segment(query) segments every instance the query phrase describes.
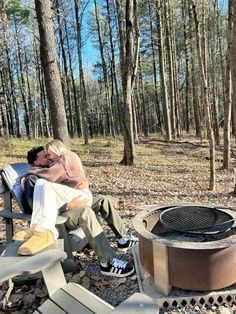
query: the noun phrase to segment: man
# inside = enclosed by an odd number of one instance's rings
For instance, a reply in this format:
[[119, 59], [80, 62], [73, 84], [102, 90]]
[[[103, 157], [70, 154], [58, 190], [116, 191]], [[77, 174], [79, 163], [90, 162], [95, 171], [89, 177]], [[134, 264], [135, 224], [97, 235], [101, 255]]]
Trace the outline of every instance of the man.
[[[35, 174], [30, 174], [22, 178], [21, 185], [24, 192], [24, 203], [25, 212], [28, 214], [32, 214], [33, 202], [33, 195], [35, 184], [38, 178]], [[44, 167], [48, 167], [49, 165], [49, 161], [46, 154], [45, 150], [43, 146], [38, 146], [40, 147], [35, 147], [28, 151], [27, 156], [27, 160], [30, 166], [29, 168]]]
[[[76, 206], [76, 199], [66, 205], [70, 209], [63, 213], [68, 219], [66, 224], [69, 229], [77, 228], [78, 221], [83, 229], [84, 226], [88, 240], [94, 249], [100, 259], [101, 271], [104, 274], [119, 277], [125, 277], [133, 273], [134, 270], [131, 264], [121, 260], [114, 258], [114, 254], [103, 232], [100, 232], [99, 239], [90, 236], [86, 232], [88, 228], [87, 221], [81, 221], [81, 207]], [[127, 231], [123, 223], [116, 210], [116, 201], [112, 198], [107, 197], [99, 194], [94, 200], [92, 206], [93, 211], [96, 213], [100, 212], [102, 216], [107, 222], [118, 238], [118, 250], [125, 251], [137, 243], [137, 238], [127, 235]], [[26, 155], [31, 168], [38, 167], [48, 167], [48, 161], [43, 147], [34, 148]], [[33, 187], [38, 177], [32, 174], [25, 177], [24, 186], [26, 198], [29, 204], [32, 204], [33, 196]], [[26, 240], [30, 237], [23, 230], [15, 235], [14, 240]], [[98, 223], [95, 216], [91, 219], [92, 215], [89, 219], [92, 229], [94, 229], [91, 225], [97, 226]], [[101, 262], [105, 256], [109, 256], [113, 262]], [[89, 209], [87, 211], [89, 214]]]

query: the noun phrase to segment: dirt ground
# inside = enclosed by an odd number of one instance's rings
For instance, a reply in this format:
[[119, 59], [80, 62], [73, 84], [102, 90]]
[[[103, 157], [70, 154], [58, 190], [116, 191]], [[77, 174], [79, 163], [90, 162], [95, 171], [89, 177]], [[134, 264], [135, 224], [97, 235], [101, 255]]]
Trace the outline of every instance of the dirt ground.
[[[136, 147], [135, 165], [131, 167], [118, 165], [122, 157], [123, 145], [121, 141], [93, 140], [87, 148], [74, 141], [72, 149], [79, 153], [88, 175], [91, 189], [95, 195], [99, 193], [113, 196], [119, 199], [119, 212], [131, 233], [136, 234], [132, 224], [132, 219], [138, 212], [137, 207], [141, 205], [173, 203], [222, 204], [236, 208], [236, 199], [231, 193], [234, 188], [234, 167], [236, 160], [232, 157], [229, 170], [222, 170], [222, 148], [216, 148], [216, 191], [209, 191], [209, 150], [207, 142], [201, 142], [190, 136], [184, 141], [178, 141], [167, 143], [156, 137], [141, 140]], [[68, 280], [79, 283], [105, 300], [115, 306], [139, 289], [136, 274], [126, 279], [115, 279], [101, 276], [99, 272], [99, 266], [92, 250], [86, 250], [81, 253], [77, 253], [75, 257], [78, 267], [78, 272], [66, 274]], [[22, 285], [15, 288], [6, 309], [2, 309], [0, 313], [30, 313], [48, 297], [43, 282], [39, 280], [32, 285]], [[7, 146], [6, 151], [2, 150], [0, 157], [0, 162], [2, 166], [14, 161], [23, 160], [27, 147], [18, 150]], [[195, 308], [191, 309], [184, 307], [171, 312], [173, 313], [236, 313], [236, 307], [213, 307], [213, 309], [203, 309]], [[103, 224], [113, 247], [116, 252], [116, 240], [110, 230]], [[4, 226], [0, 220], [0, 241], [4, 244]], [[0, 299], [4, 296], [6, 289], [6, 282], [0, 289]], [[119, 256], [133, 261], [132, 253], [128, 253], [124, 256], [119, 254]], [[23, 222], [15, 222], [15, 230], [22, 229]]]

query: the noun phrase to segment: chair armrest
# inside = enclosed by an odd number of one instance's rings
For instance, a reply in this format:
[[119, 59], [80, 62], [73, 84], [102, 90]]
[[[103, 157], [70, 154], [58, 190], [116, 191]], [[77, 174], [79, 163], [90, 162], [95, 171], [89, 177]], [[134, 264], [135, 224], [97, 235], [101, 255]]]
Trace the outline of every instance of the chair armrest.
[[6, 209], [0, 210], [0, 217], [4, 218], [17, 219], [30, 221], [31, 219], [31, 215], [20, 212], [14, 212], [9, 208], [10, 209]]
[[[18, 257], [14, 257], [13, 263], [9, 263], [9, 258], [3, 257], [5, 256], [0, 257], [1, 264], [0, 273], [0, 282], [7, 280], [19, 275], [28, 275], [33, 274], [49, 267], [65, 259], [67, 255], [64, 251], [56, 249], [52, 249], [27, 258]], [[6, 259], [6, 263], [3, 268], [2, 262]]]

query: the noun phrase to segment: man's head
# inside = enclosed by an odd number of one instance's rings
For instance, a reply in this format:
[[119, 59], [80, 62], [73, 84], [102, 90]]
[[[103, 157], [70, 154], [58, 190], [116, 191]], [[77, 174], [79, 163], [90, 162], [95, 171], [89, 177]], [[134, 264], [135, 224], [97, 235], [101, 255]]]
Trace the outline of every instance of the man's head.
[[35, 147], [28, 151], [27, 156], [27, 160], [29, 164], [33, 164], [38, 165], [44, 167], [44, 166], [48, 166], [49, 162], [48, 163], [47, 155], [43, 146], [39, 146], [41, 147]]

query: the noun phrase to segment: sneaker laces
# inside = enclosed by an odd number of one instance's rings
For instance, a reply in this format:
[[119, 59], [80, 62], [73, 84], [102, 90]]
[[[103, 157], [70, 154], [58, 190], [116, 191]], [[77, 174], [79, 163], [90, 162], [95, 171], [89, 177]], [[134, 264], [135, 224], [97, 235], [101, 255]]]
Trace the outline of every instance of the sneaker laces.
[[120, 244], [124, 244], [128, 242], [128, 241], [132, 241], [137, 242], [138, 240], [138, 238], [137, 238], [132, 235], [126, 235], [122, 237], [119, 241]]
[[117, 258], [112, 258], [111, 262], [112, 266], [119, 268], [125, 269], [124, 268], [126, 267], [127, 263], [127, 262]]
[[134, 241], [138, 241], [138, 238], [132, 235], [127, 235], [126, 238], [127, 240]]

